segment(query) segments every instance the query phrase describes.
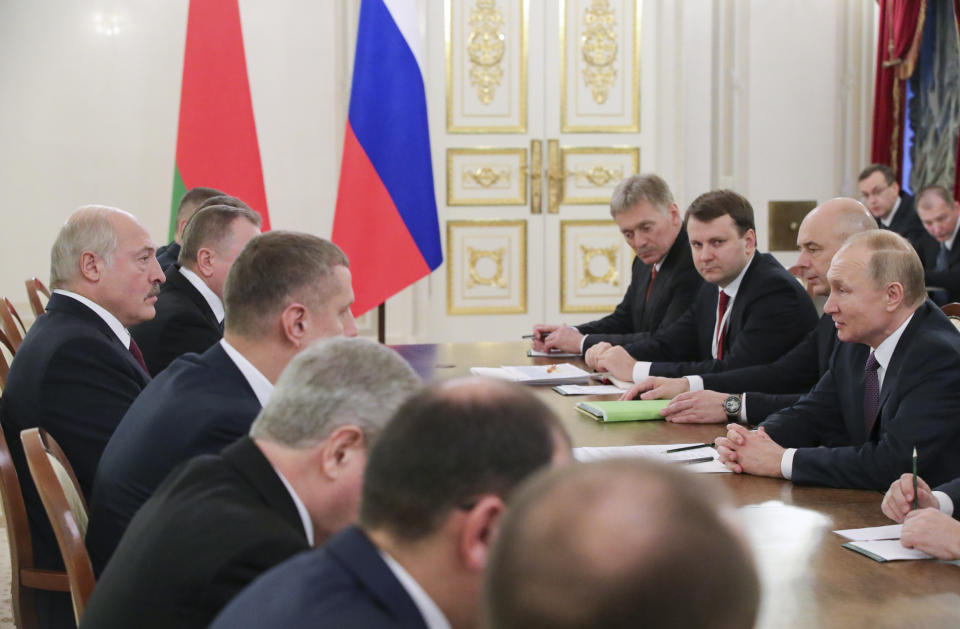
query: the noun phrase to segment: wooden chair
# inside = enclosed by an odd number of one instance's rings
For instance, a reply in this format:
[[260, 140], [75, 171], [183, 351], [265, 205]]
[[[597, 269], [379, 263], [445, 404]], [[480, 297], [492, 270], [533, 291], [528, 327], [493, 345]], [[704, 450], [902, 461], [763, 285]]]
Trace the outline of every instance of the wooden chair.
[[39, 427], [21, 431], [21, 439], [29, 469], [54, 532], [65, 566], [77, 625], [96, 582], [84, 540], [87, 527], [87, 506], [78, 482], [68, 460], [52, 436]]
[[13, 358], [16, 354], [16, 350], [13, 345], [3, 332], [0, 329], [0, 392], [4, 388], [9, 371]]
[[13, 345], [14, 349], [18, 349], [25, 335], [25, 328], [15, 308], [9, 298], [3, 297], [0, 301], [0, 331], [4, 332], [9, 342]]
[[956, 328], [960, 331], [960, 303], [956, 302], [952, 302], [942, 306], [941, 309], [948, 317]]
[[19, 629], [35, 629], [37, 625], [34, 597], [34, 590], [69, 592], [70, 588], [66, 572], [39, 569], [35, 568], [29, 525], [19, 479], [4, 435], [0, 430], [0, 493], [6, 525], [11, 562], [11, 577], [12, 603], [15, 626]]
[[51, 293], [43, 283], [37, 277], [32, 277], [25, 281], [27, 294], [30, 305], [35, 317], [38, 317], [44, 313], [45, 309], [44, 303], [40, 300], [40, 294], [43, 294], [48, 301]]

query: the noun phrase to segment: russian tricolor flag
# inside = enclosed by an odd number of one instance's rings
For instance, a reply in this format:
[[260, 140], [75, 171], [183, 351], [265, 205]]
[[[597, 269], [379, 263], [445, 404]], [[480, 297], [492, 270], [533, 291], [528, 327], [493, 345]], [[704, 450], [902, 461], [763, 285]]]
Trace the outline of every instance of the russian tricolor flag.
[[423, 72], [423, 62], [415, 0], [362, 0], [349, 109], [332, 239], [349, 256], [356, 300], [352, 311], [358, 316], [437, 268], [443, 262], [434, 190]]

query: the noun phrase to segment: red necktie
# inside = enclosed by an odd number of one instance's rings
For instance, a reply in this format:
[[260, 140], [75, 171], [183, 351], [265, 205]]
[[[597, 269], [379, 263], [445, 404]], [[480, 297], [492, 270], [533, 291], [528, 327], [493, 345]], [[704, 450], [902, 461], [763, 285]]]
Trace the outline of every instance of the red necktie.
[[651, 268], [651, 273], [650, 278], [646, 292], [645, 299], [645, 304], [648, 300], [652, 289], [653, 283], [657, 274], [657, 270], [655, 266]]
[[149, 375], [149, 371], [147, 367], [142, 353], [140, 349], [133, 338], [131, 337], [130, 341], [129, 350], [135, 359], [142, 368], [145, 373]]
[[717, 344], [717, 359], [719, 360], [723, 358], [723, 346], [725, 335], [725, 326], [723, 326], [723, 318], [729, 302], [729, 296], [721, 290], [719, 294], [717, 318], [717, 328], [716, 332]]

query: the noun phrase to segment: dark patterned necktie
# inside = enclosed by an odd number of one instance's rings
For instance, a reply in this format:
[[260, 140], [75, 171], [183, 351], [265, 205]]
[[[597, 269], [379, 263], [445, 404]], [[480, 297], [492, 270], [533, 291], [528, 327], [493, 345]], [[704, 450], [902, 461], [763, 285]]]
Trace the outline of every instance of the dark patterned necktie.
[[137, 362], [142, 368], [145, 373], [149, 375], [149, 371], [147, 367], [142, 353], [140, 349], [133, 338], [131, 336], [130, 341], [129, 350]]
[[936, 262], [935, 271], [944, 271], [948, 270], [948, 251], [946, 247], [945, 243], [940, 243], [939, 251], [936, 258]]
[[723, 345], [725, 338], [725, 326], [723, 326], [723, 320], [729, 301], [729, 295], [722, 291], [720, 291], [718, 301], [717, 324], [716, 336], [717, 340], [717, 359], [720, 360], [723, 358]]
[[871, 352], [865, 367], [864, 392], [864, 422], [868, 439], [876, 417], [879, 404], [879, 395], [880, 389], [878, 375], [877, 371], [879, 364], [875, 357], [873, 352]]

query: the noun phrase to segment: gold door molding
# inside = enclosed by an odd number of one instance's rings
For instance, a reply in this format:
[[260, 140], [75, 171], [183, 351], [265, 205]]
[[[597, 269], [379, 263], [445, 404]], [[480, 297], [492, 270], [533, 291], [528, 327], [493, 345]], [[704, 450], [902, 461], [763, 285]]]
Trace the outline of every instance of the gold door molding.
[[621, 300], [631, 279], [631, 273], [634, 255], [621, 236], [615, 222], [611, 220], [561, 220], [560, 225], [560, 259], [561, 267], [560, 290], [560, 311], [566, 313], [611, 312]]
[[478, 314], [521, 314], [527, 312], [527, 224], [525, 220], [447, 220], [447, 313], [451, 315]]
[[448, 133], [525, 133], [527, 129], [527, 102], [528, 26], [525, 5], [527, 0], [446, 0], [445, 8], [448, 21], [445, 40], [447, 129]]
[[563, 180], [559, 203], [568, 205], [577, 204], [583, 205], [600, 204], [608, 204], [613, 191], [622, 179], [639, 172], [639, 147], [563, 147], [561, 151], [561, 170], [563, 174]]
[[446, 166], [447, 206], [484, 206], [525, 205], [527, 201], [527, 153], [525, 148], [451, 148], [447, 149]]
[[640, 128], [640, 81], [641, 17], [640, 0], [560, 0], [561, 118], [561, 132], [638, 132]]

